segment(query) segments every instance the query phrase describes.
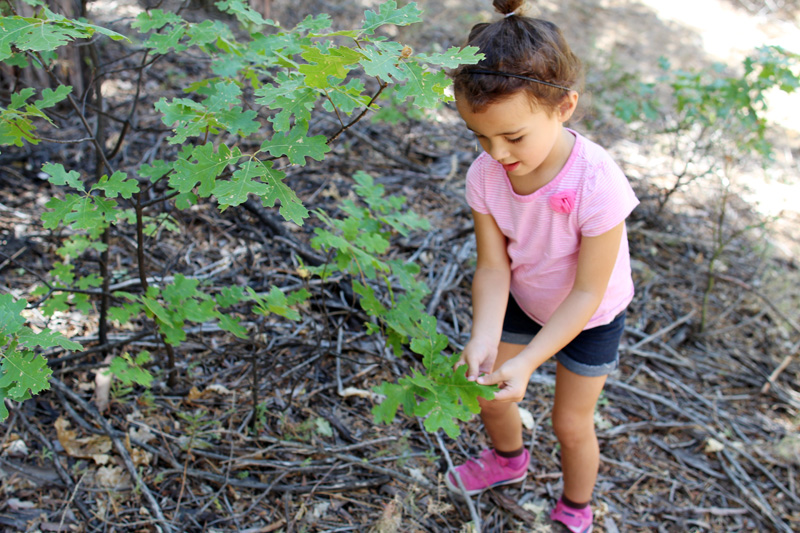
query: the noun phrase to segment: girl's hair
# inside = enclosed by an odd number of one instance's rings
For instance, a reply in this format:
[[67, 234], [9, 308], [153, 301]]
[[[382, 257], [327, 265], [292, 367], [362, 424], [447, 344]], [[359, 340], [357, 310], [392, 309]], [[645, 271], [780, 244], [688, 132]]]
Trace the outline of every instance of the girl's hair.
[[[525, 92], [535, 105], [554, 110], [566, 95], [565, 88], [581, 91], [582, 67], [580, 61], [571, 50], [559, 28], [551, 22], [523, 16], [517, 13], [524, 0], [492, 0], [497, 11], [506, 16], [502, 19], [493, 23], [479, 23], [471, 29], [466, 46], [475, 46], [486, 56], [476, 65], [464, 65], [456, 69], [453, 75], [455, 93], [467, 100], [475, 112], [480, 112], [488, 106], [521, 91]], [[523, 79], [516, 76], [535, 79], [541, 82]]]

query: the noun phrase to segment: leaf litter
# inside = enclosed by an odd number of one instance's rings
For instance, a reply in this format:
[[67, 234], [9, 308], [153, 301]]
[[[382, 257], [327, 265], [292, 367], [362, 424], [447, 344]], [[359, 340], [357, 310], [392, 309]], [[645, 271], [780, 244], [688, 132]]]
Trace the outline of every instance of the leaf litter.
[[[112, 385], [108, 406], [100, 413], [91, 406], [92, 377], [103, 361], [64, 362], [56, 366], [53, 390], [22, 405], [4, 425], [0, 466], [4, 500], [0, 523], [14, 530], [86, 531], [474, 531], [471, 511], [463, 500], [449, 495], [441, 482], [444, 454], [459, 462], [488, 444], [476, 417], [462, 425], [459, 438], [438, 441], [423, 430], [421, 421], [400, 417], [390, 426], [372, 423], [373, 387], [407, 374], [420, 363], [409, 353], [397, 360], [363, 332], [364, 314], [348, 302], [343, 285], [314, 286], [317, 305], [304, 310], [299, 325], [278, 321], [251, 326], [254, 338], [245, 342], [215, 331], [192, 330], [180, 348], [181, 388], [169, 389], [158, 380], [150, 392], [135, 386]], [[791, 531], [800, 529], [798, 485], [800, 397], [797, 361], [791, 360], [778, 375], [775, 370], [796, 345], [798, 267], [793, 256], [754, 257], [755, 244], [742, 237], [726, 257], [726, 279], [713, 292], [715, 321], [710, 332], [699, 334], [695, 315], [702, 299], [702, 258], [710, 255], [708, 228], [686, 207], [655, 216], [646, 201], [628, 222], [638, 294], [631, 306], [620, 371], [610, 378], [598, 410], [602, 463], [595, 497], [598, 527], [610, 531]], [[391, 253], [416, 258], [437, 298], [432, 310], [455, 351], [468, 339], [471, 256], [458, 253], [469, 244], [471, 224], [460, 181], [473, 155], [469, 137], [460, 130], [452, 109], [444, 109], [437, 122], [411, 122], [396, 127], [365, 123], [321, 162], [289, 177], [312, 206], [336, 212], [340, 197], [349, 196], [354, 171], [366, 170], [391, 192], [405, 194], [415, 210], [431, 219], [431, 232], [394, 239]], [[262, 224], [263, 210], [230, 210], [222, 214], [209, 206], [193, 213], [213, 229], [161, 237], [159, 261], [181, 256], [180, 270], [187, 275], [220, 261], [229, 266], [214, 274], [213, 284], [262, 287], [302, 279], [295, 250], [305, 248], [311, 235], [294, 229], [278, 239]], [[557, 531], [545, 516], [561, 489], [558, 450], [548, 422], [555, 368], [547, 363], [534, 376], [521, 406], [528, 414], [524, 433], [533, 461], [525, 484], [477, 496], [472, 503], [484, 531]], [[0, 213], [2, 229], [29, 221], [14, 213], [34, 213], [46, 187], [32, 179], [1, 190], [0, 203], [15, 210]], [[1, 283], [23, 287], [36, 281], [5, 267]], [[93, 334], [80, 315], [65, 315], [63, 329]], [[159, 345], [146, 337], [130, 342], [127, 350], [158, 352]], [[46, 271], [50, 260], [43, 254], [23, 255], [26, 265]], [[608, 127], [588, 132], [600, 140], [614, 137]], [[633, 181], [641, 198], [647, 198], [651, 184]], [[678, 205], [692, 205], [692, 191], [686, 191]], [[22, 236], [41, 249], [46, 238]], [[593, 7], [592, 2], [573, 2], [574, 7]]]

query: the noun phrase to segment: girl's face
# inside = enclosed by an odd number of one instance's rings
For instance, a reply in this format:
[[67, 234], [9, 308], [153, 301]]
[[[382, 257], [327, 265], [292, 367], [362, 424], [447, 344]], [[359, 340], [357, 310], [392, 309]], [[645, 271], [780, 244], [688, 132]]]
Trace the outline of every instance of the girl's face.
[[523, 183], [529, 178], [539, 183], [544, 177], [548, 181], [556, 175], [568, 158], [572, 146], [571, 137], [563, 128], [563, 124], [572, 114], [577, 104], [578, 94], [570, 91], [558, 109], [549, 110], [533, 106], [528, 96], [522, 92], [518, 92], [507, 98], [491, 105], [479, 113], [473, 112], [470, 105], [456, 94], [456, 106], [468, 129], [474, 132], [483, 149], [494, 159], [502, 164], [513, 183]]

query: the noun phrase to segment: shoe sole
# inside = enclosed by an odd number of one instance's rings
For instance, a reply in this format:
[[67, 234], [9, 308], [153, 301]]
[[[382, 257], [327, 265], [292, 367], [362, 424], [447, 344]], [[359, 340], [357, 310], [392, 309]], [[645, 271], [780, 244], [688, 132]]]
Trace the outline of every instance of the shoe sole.
[[[572, 529], [564, 523], [559, 520], [550, 517], [551, 522], [554, 524], [558, 524], [562, 529], [567, 531], [572, 532]], [[592, 533], [593, 528], [593, 524], [590, 524], [587, 529], [582, 530], [580, 533]]]
[[449, 470], [445, 478], [445, 484], [449, 490], [457, 494], [463, 494], [464, 492], [469, 496], [473, 496], [481, 493], [487, 490], [501, 486], [523, 482], [527, 477], [527, 471], [517, 478], [498, 482], [483, 489], [468, 490], [462, 491], [459, 486], [452, 483], [450, 479], [450, 473], [454, 476], [458, 475]]
[[[562, 530], [563, 530], [571, 532], [572, 530], [567, 526], [561, 522], [556, 520], [552, 520], [552, 522], [561, 526]], [[589, 528], [581, 532], [582, 533], [592, 533], [593, 529], [593, 526], [590, 526]]]

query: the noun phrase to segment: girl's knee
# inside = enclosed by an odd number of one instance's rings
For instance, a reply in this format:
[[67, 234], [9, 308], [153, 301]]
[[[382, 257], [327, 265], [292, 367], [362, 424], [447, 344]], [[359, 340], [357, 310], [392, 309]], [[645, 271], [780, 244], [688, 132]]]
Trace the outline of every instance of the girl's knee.
[[588, 416], [576, 413], [554, 413], [552, 420], [554, 432], [562, 448], [572, 448], [596, 440], [593, 413]]

